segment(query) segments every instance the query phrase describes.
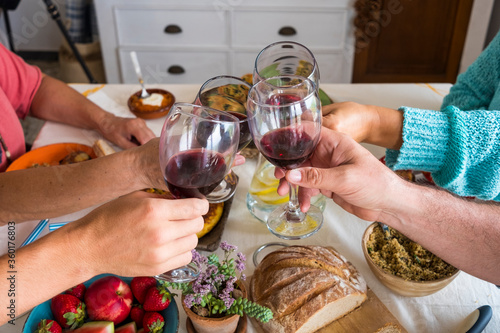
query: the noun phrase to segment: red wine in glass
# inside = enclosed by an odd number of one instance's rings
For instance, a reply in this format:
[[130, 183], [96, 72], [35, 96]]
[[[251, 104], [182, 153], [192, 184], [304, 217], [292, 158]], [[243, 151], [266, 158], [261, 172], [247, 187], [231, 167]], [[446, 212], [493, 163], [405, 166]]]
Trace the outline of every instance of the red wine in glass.
[[297, 102], [301, 100], [301, 97], [297, 95], [289, 94], [277, 94], [273, 95], [267, 99], [266, 104], [278, 106]]
[[317, 143], [306, 133], [296, 128], [282, 128], [268, 132], [268, 133], [263, 136], [260, 142], [261, 152], [271, 163], [278, 167], [290, 170], [298, 167], [310, 157]]
[[203, 198], [215, 189], [226, 175], [226, 166], [224, 158], [220, 153], [205, 149], [194, 149], [181, 152], [172, 156], [169, 160], [165, 169], [165, 180], [170, 192], [177, 198]]
[[[247, 103], [248, 120], [251, 133], [257, 147], [264, 157], [276, 166], [284, 169], [291, 170], [301, 166], [311, 157], [318, 142], [321, 131], [321, 105], [315, 84], [310, 80], [300, 76], [285, 75], [281, 76], [274, 76], [255, 83], [249, 92]], [[288, 239], [298, 239], [308, 237], [318, 231], [323, 222], [323, 218], [321, 210], [312, 205], [307, 212], [301, 212], [298, 196], [298, 185], [289, 182], [289, 202], [277, 208], [268, 215], [267, 226], [272, 233], [281, 238]]]

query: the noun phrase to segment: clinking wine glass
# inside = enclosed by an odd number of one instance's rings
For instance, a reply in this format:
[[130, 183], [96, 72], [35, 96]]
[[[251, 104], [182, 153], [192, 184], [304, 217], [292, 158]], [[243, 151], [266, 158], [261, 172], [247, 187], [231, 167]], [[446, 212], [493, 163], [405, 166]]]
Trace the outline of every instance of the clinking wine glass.
[[262, 49], [256, 58], [253, 73], [253, 85], [260, 81], [271, 77], [289, 75], [295, 75], [309, 78], [315, 85], [318, 90], [320, 78], [319, 68], [313, 53], [305, 46], [299, 43], [291, 41], [280, 41], [271, 44]]
[[[238, 153], [251, 142], [252, 138], [248, 126], [246, 107], [247, 96], [251, 85], [245, 81], [237, 77], [224, 75], [211, 78], [204, 83], [197, 94], [194, 104], [210, 107], [217, 110], [228, 112], [239, 119], [240, 134], [238, 146]], [[233, 170], [231, 171], [213, 192], [218, 194], [222, 202], [233, 196], [237, 185], [237, 177]]]
[[[262, 80], [253, 85], [249, 93], [247, 104], [249, 125], [255, 144], [263, 156], [275, 166], [287, 170], [291, 170], [300, 166], [311, 156], [319, 140], [321, 129], [321, 104], [316, 87], [312, 81], [301, 76], [290, 76], [286, 75]], [[289, 202], [275, 209], [268, 217], [267, 226], [270, 231], [277, 236], [284, 239], [298, 239], [308, 237], [319, 230], [323, 222], [323, 214], [319, 208], [311, 206], [307, 213], [301, 212], [298, 200], [298, 186], [290, 184]]]
[[[213, 191], [225, 177], [231, 169], [237, 149], [239, 138], [239, 120], [230, 114], [202, 106], [186, 103], [176, 103], [172, 107], [162, 129], [160, 138], [159, 153], [160, 164], [167, 187], [173, 196], [178, 199], [187, 198], [205, 198], [210, 202], [219, 202], [219, 197], [212, 195]], [[190, 264], [156, 276], [159, 279], [175, 282], [184, 282], [194, 280], [199, 273], [198, 267], [194, 263]]]

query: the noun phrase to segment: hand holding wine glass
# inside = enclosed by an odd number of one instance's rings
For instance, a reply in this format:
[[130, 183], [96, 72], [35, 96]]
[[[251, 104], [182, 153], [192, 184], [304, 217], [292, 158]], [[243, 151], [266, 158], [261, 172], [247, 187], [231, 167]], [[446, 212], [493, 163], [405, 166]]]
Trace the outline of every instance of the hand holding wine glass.
[[[236, 154], [239, 137], [239, 128], [238, 119], [230, 114], [202, 106], [186, 103], [176, 103], [172, 107], [164, 124], [160, 138], [159, 154], [160, 164], [165, 181], [172, 195], [176, 198], [206, 198], [209, 202], [216, 203], [221, 202], [221, 198], [211, 193], [230, 171]], [[170, 281], [179, 282], [192, 281], [198, 274], [196, 265], [192, 264], [161, 274], [156, 278]]]
[[[264, 157], [277, 167], [289, 170], [296, 168], [309, 159], [319, 140], [321, 129], [321, 105], [315, 84], [309, 79], [299, 76], [278, 76], [257, 82], [249, 92], [247, 107], [249, 118], [249, 125], [255, 144]], [[323, 220], [322, 211], [313, 205], [306, 214], [300, 210], [298, 199], [298, 187], [290, 183], [290, 199], [288, 203], [272, 212], [268, 218], [267, 225], [269, 230], [280, 238], [289, 239], [298, 239], [310, 236], [320, 229]]]

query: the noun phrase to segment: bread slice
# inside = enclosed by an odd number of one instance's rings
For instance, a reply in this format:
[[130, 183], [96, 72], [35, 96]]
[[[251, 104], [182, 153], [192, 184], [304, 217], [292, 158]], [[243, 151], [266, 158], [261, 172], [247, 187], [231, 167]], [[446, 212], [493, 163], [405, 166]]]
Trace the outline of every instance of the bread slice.
[[115, 150], [105, 141], [101, 139], [99, 139], [94, 142], [93, 147], [92, 147], [97, 157], [100, 157], [108, 155], [115, 153]]
[[251, 299], [257, 303], [268, 307], [273, 311], [274, 317], [269, 323], [257, 323], [262, 331], [270, 333], [309, 333], [314, 332], [335, 320], [342, 317], [361, 305], [367, 299], [367, 288], [364, 280], [351, 263], [331, 247], [310, 246], [292, 246], [278, 250], [267, 255], [258, 266], [250, 282], [249, 290]]

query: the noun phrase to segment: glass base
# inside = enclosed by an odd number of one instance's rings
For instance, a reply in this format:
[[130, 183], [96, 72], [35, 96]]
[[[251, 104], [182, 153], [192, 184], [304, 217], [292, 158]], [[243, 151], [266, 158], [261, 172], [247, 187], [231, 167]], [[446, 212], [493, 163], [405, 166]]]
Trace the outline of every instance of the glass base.
[[[253, 216], [257, 218], [261, 222], [266, 223], [270, 214], [278, 207], [281, 205], [271, 204], [267, 204], [253, 195], [247, 192], [246, 205], [247, 203], [247, 208]], [[326, 206], [326, 197], [320, 193], [319, 195], [315, 196], [311, 199], [311, 204], [319, 208], [323, 212]]]
[[170, 282], [174, 282], [179, 283], [192, 281], [196, 279], [200, 273], [198, 266], [193, 262], [189, 264], [170, 271], [168, 271], [159, 275], [155, 276], [156, 279]]
[[238, 176], [232, 170], [211, 193], [206, 196], [206, 199], [211, 203], [218, 203], [226, 201], [234, 195], [238, 181]]
[[275, 235], [280, 238], [290, 240], [295, 240], [309, 237], [315, 233], [321, 228], [323, 221], [323, 215], [321, 210], [315, 206], [311, 206], [307, 213], [299, 213], [300, 217], [295, 220], [294, 219], [290, 219], [288, 209], [288, 204], [286, 204], [274, 210], [268, 217], [267, 224], [268, 229]]

